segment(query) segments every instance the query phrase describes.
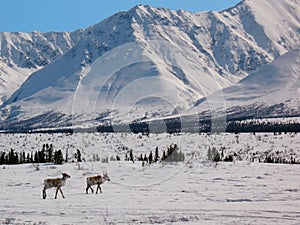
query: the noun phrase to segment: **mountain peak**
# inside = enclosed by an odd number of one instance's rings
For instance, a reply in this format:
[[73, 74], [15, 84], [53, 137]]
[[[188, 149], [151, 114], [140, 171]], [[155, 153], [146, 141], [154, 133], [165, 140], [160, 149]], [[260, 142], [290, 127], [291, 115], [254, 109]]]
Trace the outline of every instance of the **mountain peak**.
[[135, 6], [127, 11], [128, 14], [141, 13], [147, 13], [153, 11], [154, 11], [155, 8], [149, 5], [147, 5], [139, 4]]
[[130, 15], [135, 18], [137, 17], [139, 18], [146, 19], [151, 18], [158, 14], [160, 9], [159, 8], [155, 8], [149, 5], [144, 5], [140, 4], [135, 6], [126, 12], [128, 13], [126, 14]]
[[[119, 12], [97, 24], [82, 30], [69, 33], [51, 33], [21, 34], [9, 35], [0, 33], [0, 46], [2, 47], [0, 65], [0, 72], [6, 71], [9, 66], [8, 62], [12, 62], [19, 67], [36, 68], [38, 71], [30, 76], [16, 92], [7, 99], [2, 107], [5, 117], [0, 119], [4, 121], [8, 118], [16, 118], [20, 120], [30, 118], [34, 115], [41, 115], [41, 107], [44, 113], [51, 112], [58, 115], [64, 114], [69, 116], [74, 92], [78, 85], [83, 85], [94, 94], [100, 92], [110, 93], [114, 96], [122, 95], [127, 100], [136, 97], [142, 97], [146, 90], [148, 96], [159, 96], [162, 92], [165, 98], [177, 103], [176, 108], [187, 109], [195, 103], [193, 101], [220, 89], [228, 87], [253, 73], [285, 53], [300, 46], [299, 28], [300, 24], [300, 7], [299, 0], [282, 0], [278, 1], [264, 0], [244, 0], [233, 8], [220, 12], [189, 13], [183, 10], [178, 11], [144, 5], [138, 5], [126, 12]], [[176, 86], [172, 90], [178, 91], [178, 95], [171, 91], [164, 93], [166, 83], [143, 83], [141, 88], [122, 88], [135, 83], [133, 79], [142, 77], [138, 80], [149, 79], [153, 81], [159, 81], [163, 78]], [[105, 119], [102, 115], [109, 115], [122, 118], [125, 114], [120, 104], [114, 109], [104, 111], [101, 103], [101, 108], [97, 111], [99, 118]], [[148, 115], [164, 116], [159, 105], [154, 107], [147, 101], [142, 101], [145, 106], [142, 110]], [[100, 86], [99, 81], [105, 73], [112, 74], [105, 84]], [[85, 105], [93, 104], [94, 96], [89, 95]], [[134, 94], [129, 94], [128, 89], [135, 90]], [[85, 110], [80, 101], [79, 107], [79, 113], [81, 108]], [[93, 75], [96, 82], [82, 82], [92, 80]], [[178, 102], [174, 101], [174, 96], [178, 96]], [[123, 66], [122, 62], [130, 63]], [[120, 67], [118, 71], [110, 73]]]
[[148, 5], [139, 4], [135, 6], [130, 10], [135, 10], [133, 11], [140, 10], [144, 11], [147, 10], [154, 8], [153, 7], [149, 5]]

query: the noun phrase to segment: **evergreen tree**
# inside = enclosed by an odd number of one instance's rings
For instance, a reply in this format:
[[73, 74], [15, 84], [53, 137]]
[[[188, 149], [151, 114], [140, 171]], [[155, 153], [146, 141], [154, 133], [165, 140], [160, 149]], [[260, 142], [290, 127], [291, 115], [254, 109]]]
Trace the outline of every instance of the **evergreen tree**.
[[158, 147], [156, 147], [154, 159], [154, 162], [157, 162], [159, 159]]
[[163, 155], [161, 159], [161, 161], [162, 161], [166, 160], [167, 156], [166, 158], [166, 154], [164, 150], [163, 152]]
[[39, 151], [37, 152], [38, 156], [38, 162], [41, 163], [45, 163], [46, 161], [46, 156], [44, 151], [42, 150], [43, 151]]
[[77, 151], [75, 155], [75, 157], [77, 160], [77, 162], [82, 162], [81, 155], [81, 153], [79, 149], [77, 149]]
[[10, 163], [8, 164], [19, 164], [19, 154], [13, 151], [15, 150], [11, 149], [10, 156], [10, 161], [9, 159]]
[[148, 163], [148, 158], [145, 153], [143, 161], [144, 161]]
[[68, 162], [68, 150], [67, 148], [65, 158], [65, 162]]
[[8, 164], [9, 164], [9, 154], [6, 154], [5, 159], [5, 163]]
[[132, 150], [130, 150], [129, 156], [130, 154], [130, 159], [134, 164], [134, 159]]
[[185, 156], [184, 155], [181, 151], [179, 153], [179, 149], [177, 145], [176, 144], [174, 145], [169, 145], [171, 146], [167, 148], [167, 155], [164, 150], [163, 155], [163, 157], [162, 155], [161, 161], [172, 162], [181, 162], [185, 160]]
[[39, 163], [39, 156], [37, 150], [34, 155], [34, 161], [35, 163]]
[[153, 158], [152, 151], [150, 151], [150, 153], [148, 157], [148, 161], [150, 165], [153, 161]]
[[52, 144], [48, 145], [49, 144], [46, 145], [47, 151], [46, 149], [47, 153], [47, 162], [53, 162], [53, 148]]
[[30, 162], [33, 163], [34, 162], [33, 157], [33, 153], [31, 151], [30, 158]]
[[22, 156], [23, 160], [23, 163], [26, 163], [26, 154], [23, 150]]
[[0, 164], [6, 164], [5, 155], [6, 153], [5, 152], [1, 152], [0, 160]]
[[140, 156], [138, 159], [139, 161], [143, 161], [143, 157], [142, 152]]
[[25, 156], [25, 152], [24, 151], [20, 153], [19, 156], [19, 162], [17, 163], [21, 164], [25, 163], [26, 157]]
[[23, 162], [23, 156], [21, 151], [21, 153], [16, 155], [18, 155], [18, 164], [22, 164]]
[[64, 158], [63, 160], [63, 155], [61, 150], [57, 150], [59, 151], [55, 151], [54, 156], [54, 163], [57, 164], [63, 164]]
[[32, 163], [30, 159], [30, 154], [28, 152], [26, 158], [26, 163]]

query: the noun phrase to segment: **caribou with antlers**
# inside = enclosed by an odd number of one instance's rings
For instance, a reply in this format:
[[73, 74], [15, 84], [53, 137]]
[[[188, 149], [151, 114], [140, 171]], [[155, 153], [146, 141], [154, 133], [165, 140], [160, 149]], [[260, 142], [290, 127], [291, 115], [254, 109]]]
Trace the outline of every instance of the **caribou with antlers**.
[[47, 197], [46, 190], [50, 188], [55, 187], [56, 189], [55, 200], [57, 197], [58, 190], [59, 190], [63, 198], [65, 198], [61, 189], [61, 187], [65, 185], [67, 179], [71, 176], [65, 173], [62, 173], [62, 178], [49, 178], [44, 180], [43, 197], [43, 199], [47, 199], [45, 198]]
[[105, 173], [104, 171], [103, 176], [99, 175], [90, 177], [87, 178], [86, 183], [87, 181], [86, 194], [88, 194], [88, 190], [91, 189], [93, 194], [94, 192], [94, 191], [92, 187], [93, 185], [97, 185], [96, 194], [98, 193], [98, 189], [99, 189], [101, 194], [102, 192], [100, 185], [104, 183], [106, 181], [110, 181], [110, 179], [106, 171]]

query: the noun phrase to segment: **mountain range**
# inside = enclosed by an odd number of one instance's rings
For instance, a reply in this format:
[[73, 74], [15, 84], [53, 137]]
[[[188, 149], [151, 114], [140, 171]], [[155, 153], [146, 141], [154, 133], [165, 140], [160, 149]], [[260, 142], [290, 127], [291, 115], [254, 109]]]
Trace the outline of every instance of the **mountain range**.
[[30, 129], [60, 127], [83, 127], [96, 126], [110, 123], [117, 124], [163, 119], [183, 115], [211, 115], [224, 114], [229, 118], [256, 117], [299, 117], [299, 92], [300, 4], [299, 0], [244, 0], [233, 7], [219, 12], [213, 11], [193, 13], [181, 10], [177, 11], [149, 6], [139, 5], [126, 12], [119, 12], [95, 25], [72, 32], [24, 33], [0, 33], [0, 98], [2, 104], [0, 110], [0, 129]]

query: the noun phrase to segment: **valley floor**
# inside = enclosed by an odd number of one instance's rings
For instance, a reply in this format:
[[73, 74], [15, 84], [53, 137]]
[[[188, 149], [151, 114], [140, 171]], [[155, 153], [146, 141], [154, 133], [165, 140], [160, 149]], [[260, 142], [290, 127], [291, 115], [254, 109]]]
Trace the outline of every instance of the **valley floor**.
[[[298, 224], [300, 215], [300, 204], [299, 165], [262, 164], [241, 162], [227, 163], [194, 162], [186, 165], [181, 163], [168, 165], [154, 165], [145, 167], [127, 162], [111, 162], [104, 166], [100, 162], [82, 163], [80, 170], [76, 164], [65, 164], [61, 166], [41, 165], [38, 172], [30, 165], [6, 166], [1, 169], [1, 179], [0, 183], [1, 191], [0, 221], [4, 224], [196, 224]], [[68, 172], [72, 177], [62, 189], [66, 197], [64, 200], [59, 193], [57, 200], [54, 199], [55, 189], [49, 189], [47, 199], [42, 199], [43, 178], [59, 176], [60, 172]], [[85, 177], [101, 172], [104, 167], [108, 170], [111, 180], [102, 185], [103, 194], [85, 194]]]
[[[180, 136], [176, 136], [164, 134], [147, 137], [136, 135], [121, 136], [121, 134], [108, 135], [104, 138], [103, 134], [77, 134], [73, 136], [65, 136], [58, 141], [57, 137], [36, 134], [26, 137], [26, 150], [31, 150], [31, 145], [41, 146], [44, 141], [52, 141], [57, 146], [75, 137], [79, 146], [87, 146], [83, 152], [86, 158], [93, 156], [89, 152], [100, 148], [96, 140], [101, 139], [101, 147], [103, 151], [114, 153], [118, 146], [130, 146], [137, 155], [140, 148], [143, 153], [159, 145], [161, 149], [171, 143], [178, 143], [182, 150], [186, 155], [186, 162], [146, 164], [143, 167], [141, 162], [124, 161], [124, 152], [119, 151], [122, 161], [110, 161], [106, 163], [99, 161], [88, 161], [77, 163], [64, 163], [63, 165], [39, 164], [39, 171], [34, 164], [10, 165], [0, 165], [0, 224], [104, 224], [225, 224], [229, 225], [238, 224], [299, 224], [300, 212], [300, 185], [299, 181], [300, 169], [300, 164], [268, 164], [253, 162], [244, 154], [242, 161], [212, 163], [206, 159], [208, 146], [214, 146], [217, 142], [227, 147], [227, 152], [247, 148], [251, 151], [265, 151], [267, 147], [284, 152], [285, 148], [294, 150], [296, 158], [299, 154], [299, 141], [296, 134], [284, 134], [277, 136], [270, 134], [260, 134], [259, 139], [252, 134], [234, 135], [215, 136], [185, 134]], [[58, 198], [54, 199], [55, 189], [47, 189], [48, 199], [42, 200], [43, 180], [48, 177], [60, 177], [62, 172], [69, 173], [71, 177], [62, 189], [66, 198], [62, 198], [59, 192]], [[104, 171], [108, 171], [111, 181], [102, 184], [102, 194], [85, 194], [85, 183], [86, 177], [100, 174]], [[1, 149], [7, 143], [19, 150], [24, 144], [24, 135], [3, 135], [1, 137]], [[203, 151], [192, 152], [196, 149], [201, 149], [203, 145]], [[82, 135], [85, 137], [79, 140]], [[167, 138], [168, 142], [163, 143]]]

